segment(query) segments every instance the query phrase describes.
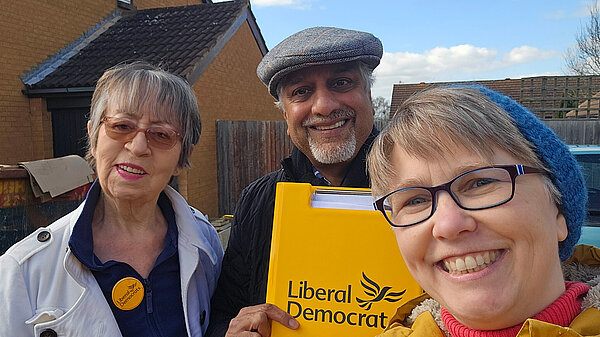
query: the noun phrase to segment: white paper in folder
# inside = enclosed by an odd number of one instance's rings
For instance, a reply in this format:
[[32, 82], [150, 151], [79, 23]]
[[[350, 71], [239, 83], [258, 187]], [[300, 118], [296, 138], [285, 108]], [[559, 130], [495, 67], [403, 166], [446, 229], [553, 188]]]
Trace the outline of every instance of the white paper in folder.
[[345, 209], [358, 210], [365, 210], [372, 211], [374, 210], [372, 194], [368, 191], [354, 190], [341, 190], [337, 191], [325, 189], [317, 189], [312, 195], [311, 202], [311, 206], [315, 208]]

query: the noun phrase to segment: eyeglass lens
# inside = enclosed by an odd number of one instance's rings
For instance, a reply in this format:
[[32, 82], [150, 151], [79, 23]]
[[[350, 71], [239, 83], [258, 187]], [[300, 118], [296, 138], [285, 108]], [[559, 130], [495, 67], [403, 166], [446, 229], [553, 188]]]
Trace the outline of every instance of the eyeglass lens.
[[[461, 207], [467, 209], [480, 209], [492, 207], [505, 202], [511, 198], [513, 189], [513, 183], [510, 173], [502, 168], [486, 168], [472, 171], [458, 177], [451, 182], [449, 189], [454, 200]], [[395, 225], [404, 226], [420, 222], [431, 216], [435, 210], [435, 200], [430, 190], [418, 187], [413, 187], [400, 190], [388, 196], [384, 201], [384, 205], [388, 219]]]
[[157, 125], [152, 125], [145, 129], [143, 128], [138, 128], [138, 123], [134, 120], [124, 118], [108, 117], [104, 118], [105, 129], [108, 136], [113, 139], [124, 142], [131, 141], [139, 131], [144, 131], [148, 142], [150, 146], [161, 149], [171, 149], [176, 143], [179, 138], [177, 132], [165, 126]]

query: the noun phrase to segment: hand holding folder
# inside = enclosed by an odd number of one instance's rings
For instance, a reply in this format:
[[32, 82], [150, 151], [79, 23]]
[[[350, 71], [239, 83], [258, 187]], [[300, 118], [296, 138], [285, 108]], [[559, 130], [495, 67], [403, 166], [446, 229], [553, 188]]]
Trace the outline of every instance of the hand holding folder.
[[278, 306], [300, 322], [298, 330], [291, 330], [277, 323], [273, 322], [271, 336], [374, 336], [381, 332], [398, 306], [422, 294], [422, 290], [407, 270], [396, 244], [394, 235], [386, 221], [372, 206], [372, 198], [369, 189], [326, 188], [296, 183], [279, 183], [277, 187], [267, 294], [267, 302]]
[[291, 329], [296, 329], [298, 326], [298, 322], [287, 313], [274, 305], [267, 303], [263, 304], [252, 306], [242, 308], [239, 313], [230, 323], [226, 336], [230, 337], [245, 335], [247, 331], [253, 332], [257, 332], [262, 336], [271, 336], [271, 322], [274, 321], [282, 324]]

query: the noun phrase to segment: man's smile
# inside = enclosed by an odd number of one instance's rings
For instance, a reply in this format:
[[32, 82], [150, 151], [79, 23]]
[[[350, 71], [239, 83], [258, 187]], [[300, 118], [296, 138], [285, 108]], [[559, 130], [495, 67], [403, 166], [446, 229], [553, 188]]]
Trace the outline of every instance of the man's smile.
[[331, 130], [343, 126], [349, 120], [342, 120], [333, 124], [327, 125], [319, 125], [309, 126], [309, 128], [321, 131]]

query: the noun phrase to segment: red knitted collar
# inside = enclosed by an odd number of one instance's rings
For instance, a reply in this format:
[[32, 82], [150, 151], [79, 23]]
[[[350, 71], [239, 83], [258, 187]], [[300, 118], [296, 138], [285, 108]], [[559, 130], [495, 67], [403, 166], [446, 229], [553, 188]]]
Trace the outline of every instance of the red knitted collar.
[[[566, 290], [560, 297], [544, 310], [531, 318], [561, 326], [568, 326], [575, 317], [580, 313], [583, 296], [589, 291], [589, 287], [586, 283], [572, 282], [565, 282]], [[460, 323], [448, 312], [442, 307], [441, 312], [444, 325], [447, 327], [452, 337], [515, 337], [523, 324], [499, 330], [475, 330], [468, 328]]]

